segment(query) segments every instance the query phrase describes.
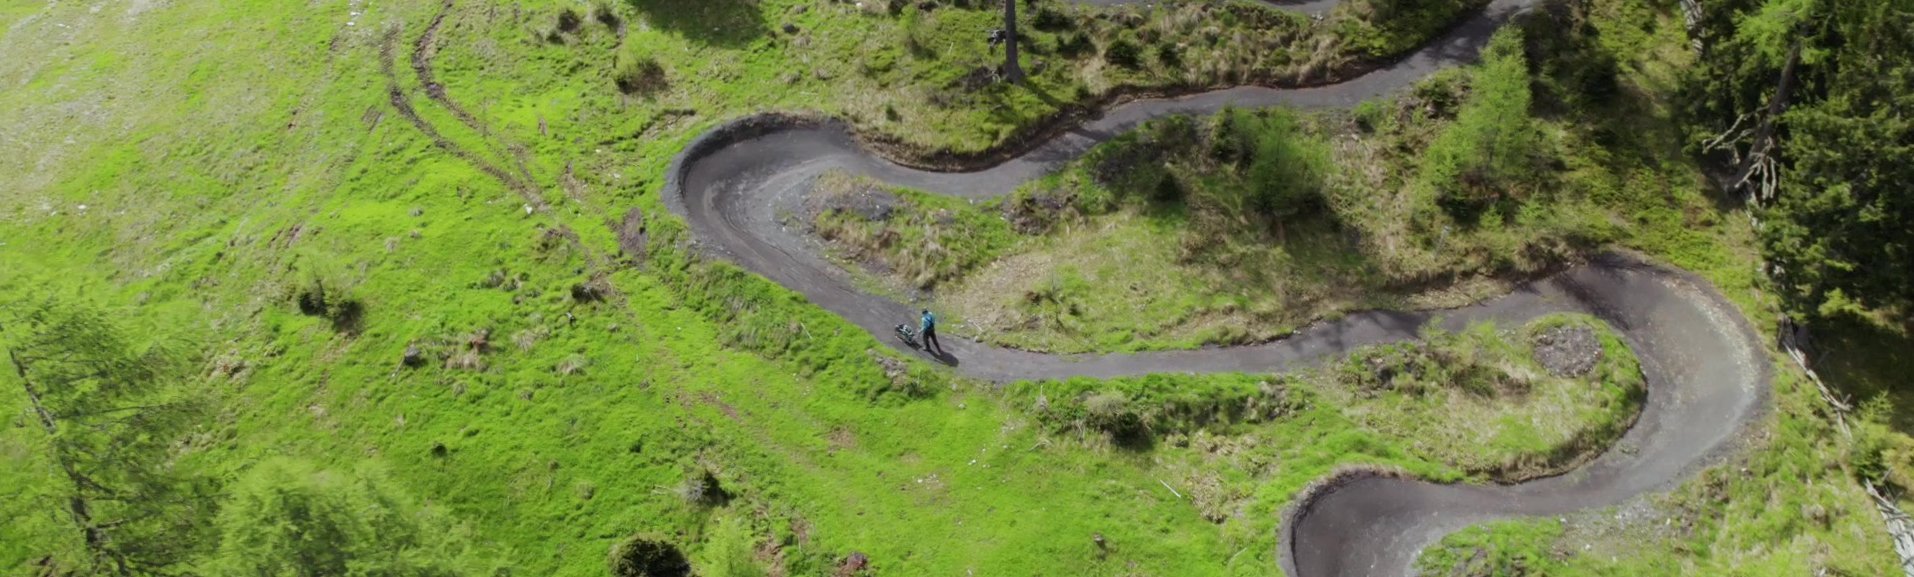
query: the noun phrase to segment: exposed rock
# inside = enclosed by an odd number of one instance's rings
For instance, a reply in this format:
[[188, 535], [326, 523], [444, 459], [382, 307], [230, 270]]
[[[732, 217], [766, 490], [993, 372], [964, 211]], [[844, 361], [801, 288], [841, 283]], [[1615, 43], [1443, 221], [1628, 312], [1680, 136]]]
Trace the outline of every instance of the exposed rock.
[[870, 566], [870, 559], [864, 553], [853, 551], [839, 563], [834, 573], [835, 577], [849, 577], [861, 574], [868, 570]]
[[409, 344], [404, 351], [402, 359], [402, 364], [407, 367], [411, 367], [415, 368], [423, 365], [425, 360], [423, 353], [419, 347], [415, 344]]
[[1579, 377], [1587, 375], [1602, 357], [1603, 350], [1594, 330], [1584, 326], [1566, 325], [1543, 330], [1533, 337], [1534, 358], [1556, 377]]
[[886, 376], [893, 384], [901, 384], [908, 380], [908, 367], [903, 361], [881, 354], [871, 352], [871, 355], [883, 369]]

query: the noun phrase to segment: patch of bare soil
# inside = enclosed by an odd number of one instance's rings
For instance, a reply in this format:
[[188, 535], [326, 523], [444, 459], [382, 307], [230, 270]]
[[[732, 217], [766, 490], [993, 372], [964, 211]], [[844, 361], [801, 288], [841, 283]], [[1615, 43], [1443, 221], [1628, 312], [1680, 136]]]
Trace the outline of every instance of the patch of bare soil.
[[1593, 329], [1582, 326], [1558, 326], [1537, 333], [1533, 338], [1534, 358], [1556, 377], [1572, 378], [1587, 375], [1602, 358], [1603, 350]]
[[805, 202], [807, 221], [815, 222], [816, 217], [828, 214], [854, 214], [867, 221], [874, 222], [888, 221], [903, 204], [902, 199], [874, 183], [861, 179], [839, 178], [834, 175], [826, 175], [819, 178]]
[[1038, 190], [1029, 194], [1020, 194], [1002, 204], [1002, 212], [1004, 217], [1018, 234], [1031, 235], [1038, 235], [1046, 233], [1058, 222], [1077, 214], [1074, 189], [1064, 188]]

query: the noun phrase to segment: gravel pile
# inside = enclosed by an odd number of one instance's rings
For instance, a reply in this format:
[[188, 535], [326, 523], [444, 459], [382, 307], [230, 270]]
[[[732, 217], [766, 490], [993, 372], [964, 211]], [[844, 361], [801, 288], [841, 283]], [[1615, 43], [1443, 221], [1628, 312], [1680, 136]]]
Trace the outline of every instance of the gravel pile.
[[1534, 358], [1556, 377], [1579, 377], [1587, 375], [1602, 357], [1603, 351], [1594, 329], [1583, 326], [1560, 326], [1541, 331], [1533, 337]]

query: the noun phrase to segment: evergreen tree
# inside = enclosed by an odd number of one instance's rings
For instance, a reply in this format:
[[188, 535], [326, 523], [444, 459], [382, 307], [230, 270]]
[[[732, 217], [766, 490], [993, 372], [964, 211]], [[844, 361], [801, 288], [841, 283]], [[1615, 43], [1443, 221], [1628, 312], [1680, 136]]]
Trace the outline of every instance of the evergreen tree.
[[1491, 205], [1517, 195], [1522, 184], [1534, 177], [1540, 135], [1529, 113], [1531, 99], [1530, 80], [1520, 29], [1510, 28], [1496, 34], [1485, 52], [1483, 67], [1472, 76], [1470, 96], [1451, 125], [1429, 146], [1421, 176], [1436, 193], [1439, 202], [1452, 214], [1466, 221]]
[[1779, 288], [1798, 312], [1811, 312], [1850, 301], [1876, 307], [1904, 307], [1914, 304], [1914, 161], [1914, 43], [1914, 0], [1855, 2], [1820, 0], [1730, 0], [1706, 5], [1700, 29], [1708, 51], [1687, 98], [1689, 112], [1707, 131], [1696, 139], [1720, 143], [1740, 165], [1736, 184], [1744, 179], [1760, 201], [1761, 240]]
[[181, 355], [165, 346], [142, 346], [128, 340], [120, 328], [97, 309], [50, 299], [0, 307], [0, 348], [4, 348], [15, 383], [24, 393], [64, 483], [57, 501], [46, 504], [61, 509], [74, 525], [94, 573], [126, 576], [177, 574], [207, 540], [199, 533], [210, 517], [212, 486], [180, 464], [179, 440], [204, 414], [183, 385]]
[[319, 470], [301, 462], [275, 458], [254, 466], [232, 488], [232, 494], [219, 515], [220, 544], [213, 568], [216, 575], [293, 577], [359, 576], [364, 577], [430, 577], [460, 575], [453, 561], [464, 556], [457, 543], [435, 517], [407, 500], [382, 476], [367, 469], [348, 474]]

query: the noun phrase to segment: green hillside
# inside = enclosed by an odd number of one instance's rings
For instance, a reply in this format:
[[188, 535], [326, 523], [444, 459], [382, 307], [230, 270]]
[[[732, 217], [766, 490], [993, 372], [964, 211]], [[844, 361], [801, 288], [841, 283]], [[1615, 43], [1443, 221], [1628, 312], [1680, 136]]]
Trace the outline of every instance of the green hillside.
[[[761, 110], [846, 119], [866, 145], [906, 164], [944, 166], [995, 157], [1121, 100], [1241, 85], [1330, 85], [1438, 39], [1486, 2], [1350, 0], [1319, 18], [1228, 0], [1098, 9], [1049, 0], [1021, 3], [1027, 84], [998, 83], [983, 32], [1002, 23], [997, 4], [973, 0], [789, 0], [37, 2], [0, 2], [0, 345], [11, 361], [0, 374], [0, 575], [665, 575], [676, 554], [699, 576], [854, 575], [980, 575], [1277, 575], [1281, 513], [1306, 485], [1340, 468], [1374, 468], [1446, 482], [1500, 482], [1557, 473], [1611, 446], [1642, 407], [1643, 372], [1629, 343], [1592, 318], [1560, 315], [1521, 326], [1482, 324], [1289, 372], [987, 383], [905, 354], [776, 283], [710, 256], [662, 197], [667, 166], [697, 134]], [[910, 242], [949, 238], [949, 251], [925, 255], [861, 246], [905, 265], [888, 276], [844, 263], [876, 291], [929, 293], [962, 333], [1030, 350], [1109, 352], [1262, 342], [1357, 309], [1452, 306], [1501, 292], [1602, 250], [1627, 249], [1703, 275], [1769, 336], [1786, 312], [1817, 330], [1819, 371], [1857, 411], [1837, 418], [1812, 382], [1775, 350], [1775, 404], [1740, 450], [1673, 490], [1626, 509], [1471, 529], [1422, 556], [1430, 574], [1888, 575], [1898, 560], [1860, 480], [1914, 489], [1914, 442], [1900, 362], [1908, 357], [1908, 192], [1893, 185], [1906, 171], [1909, 2], [1863, 7], [1813, 0], [1735, 0], [1699, 23], [1712, 53], [1696, 56], [1677, 2], [1636, 0], [1550, 2], [1498, 37], [1485, 65], [1441, 73], [1406, 91], [1347, 110], [1239, 111], [1253, 162], [1202, 165], [1212, 139], [1150, 140], [1171, 124], [1211, 127], [1213, 118], [1156, 121], [1002, 200], [976, 204], [902, 192]], [[1764, 104], [1796, 46], [1797, 105], [1779, 116], [1778, 200], [1753, 208], [1717, 184], [1764, 136], [1710, 148], [1709, 140]], [[1587, 326], [1600, 344], [1601, 362], [1583, 376], [1554, 376], [1534, 358], [1538, 331]], [[1163, 171], [1101, 179], [1097, 164], [1143, 139]], [[1058, 221], [1020, 231], [1016, 203], [1067, 195]], [[1292, 199], [1241, 196], [1300, 174], [1322, 181]], [[1032, 262], [1049, 274], [990, 283], [990, 267]], [[990, 314], [1056, 320], [967, 331]], [[811, 218], [848, 239], [871, 222]], [[1175, 199], [1150, 197], [1165, 178], [1180, 179]], [[1124, 288], [1154, 308], [1125, 312]]]

